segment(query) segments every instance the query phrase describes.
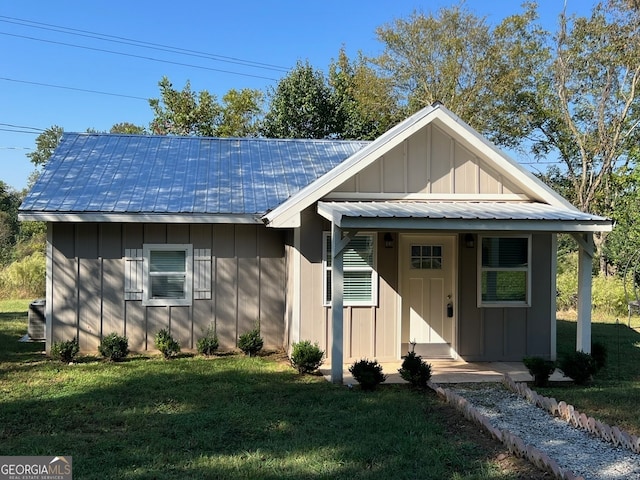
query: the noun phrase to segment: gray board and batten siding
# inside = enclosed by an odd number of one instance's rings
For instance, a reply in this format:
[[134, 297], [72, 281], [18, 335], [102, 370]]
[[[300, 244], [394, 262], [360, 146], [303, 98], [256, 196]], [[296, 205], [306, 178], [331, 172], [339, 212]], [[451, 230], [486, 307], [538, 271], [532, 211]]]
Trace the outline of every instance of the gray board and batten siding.
[[[49, 301], [53, 312], [53, 342], [77, 337], [82, 351], [95, 351], [102, 336], [114, 332], [128, 337], [130, 349], [134, 351], [154, 350], [154, 334], [162, 328], [168, 328], [184, 349], [192, 349], [209, 325], [215, 325], [221, 349], [235, 349], [238, 336], [259, 324], [266, 348], [279, 349], [283, 347], [286, 277], [283, 232], [258, 225], [196, 224], [78, 223], [50, 223], [49, 229], [53, 279]], [[201, 292], [196, 292], [191, 306], [144, 306], [134, 293], [126, 294], [125, 268], [129, 268], [126, 254], [141, 248], [144, 243], [167, 243], [192, 244], [195, 252], [211, 254], [193, 261], [202, 261], [200, 267], [208, 271], [210, 291], [206, 291], [206, 275]]]

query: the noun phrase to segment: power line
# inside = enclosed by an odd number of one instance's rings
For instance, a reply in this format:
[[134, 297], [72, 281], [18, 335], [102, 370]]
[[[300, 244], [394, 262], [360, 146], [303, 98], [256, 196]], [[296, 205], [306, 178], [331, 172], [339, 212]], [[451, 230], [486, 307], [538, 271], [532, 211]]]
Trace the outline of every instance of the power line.
[[0, 77], [0, 80], [8, 81], [17, 83], [21, 83], [47, 87], [63, 89], [88, 93], [105, 95], [119, 97], [135, 99], [139, 100], [148, 101], [149, 99], [147, 98], [123, 94], [120, 94], [80, 88], [37, 82], [22, 80], [15, 79], [4, 77]]
[[42, 39], [35, 37], [4, 32], [0, 32], [0, 35], [2, 35], [31, 40], [40, 42], [60, 45], [83, 49], [93, 51], [118, 55], [163, 63], [211, 71], [261, 79], [275, 81], [279, 79], [259, 75], [237, 72], [198, 65], [161, 59], [140, 55], [132, 54], [99, 48], [80, 45], [57, 41]]
[[18, 129], [4, 128], [0, 127], [0, 131], [3, 131], [15, 133], [21, 133], [38, 135], [39, 133], [35, 131], [26, 130]]
[[0, 123], [0, 126], [11, 127], [23, 129], [28, 129], [35, 130], [41, 132], [42, 132], [45, 130], [40, 128], [27, 126], [17, 125], [4, 123]]
[[231, 63], [254, 68], [258, 68], [283, 72], [289, 72], [289, 68], [272, 64], [216, 54], [156, 43], [144, 41], [118, 36], [106, 34], [56, 25], [0, 15], [0, 21], [22, 26], [89, 38], [116, 43], [134, 46], [184, 55], [210, 59], [216, 61]]

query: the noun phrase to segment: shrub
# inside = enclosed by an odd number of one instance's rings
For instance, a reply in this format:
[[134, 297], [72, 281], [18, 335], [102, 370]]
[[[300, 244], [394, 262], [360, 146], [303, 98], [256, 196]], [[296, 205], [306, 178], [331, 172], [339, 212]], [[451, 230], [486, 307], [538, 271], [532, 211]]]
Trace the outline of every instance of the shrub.
[[73, 361], [79, 352], [79, 345], [77, 339], [73, 338], [72, 340], [63, 341], [54, 343], [51, 348], [51, 356], [54, 358], [66, 363], [69, 363]]
[[383, 374], [381, 365], [379, 365], [377, 361], [371, 361], [364, 359], [355, 362], [353, 365], [349, 367], [349, 371], [360, 385], [363, 390], [370, 391], [375, 390], [378, 385], [386, 380], [386, 375]]
[[197, 342], [197, 349], [198, 353], [208, 356], [215, 354], [219, 346], [218, 337], [212, 324], [207, 329], [204, 337], [200, 338]]
[[559, 367], [565, 375], [572, 379], [577, 385], [584, 385], [590, 381], [597, 370], [597, 366], [593, 357], [589, 354], [580, 351], [576, 351], [564, 357], [560, 362]]
[[5, 295], [23, 298], [36, 297], [40, 297], [44, 295], [45, 291], [46, 265], [46, 258], [43, 252], [37, 251], [28, 256], [12, 263], [3, 270], [0, 274], [0, 283]]
[[534, 386], [543, 387], [547, 385], [549, 378], [556, 368], [556, 362], [554, 361], [544, 359], [540, 357], [526, 357], [522, 360], [525, 366], [534, 379]]
[[593, 342], [591, 348], [591, 355], [596, 363], [596, 367], [598, 371], [605, 367], [608, 354], [607, 348], [603, 343], [597, 342]]
[[162, 329], [156, 333], [155, 338], [155, 345], [157, 349], [161, 352], [166, 360], [176, 355], [180, 352], [180, 346], [178, 342], [172, 337], [166, 329]]
[[263, 340], [260, 335], [259, 328], [257, 327], [252, 330], [241, 335], [238, 340], [238, 346], [243, 352], [251, 357], [261, 350], [263, 346]]
[[421, 388], [425, 388], [432, 375], [431, 365], [422, 360], [421, 356], [412, 351], [407, 353], [407, 355], [403, 357], [403, 362], [401, 367], [398, 371], [403, 379], [409, 382], [414, 387]]
[[121, 360], [127, 356], [129, 352], [127, 336], [120, 336], [115, 332], [109, 334], [103, 338], [98, 348], [99, 353], [108, 360], [115, 361]]
[[300, 374], [309, 373], [313, 372], [321, 366], [323, 362], [324, 351], [320, 350], [317, 344], [313, 344], [309, 341], [301, 341], [301, 342], [293, 344], [291, 359], [292, 366], [297, 369]]

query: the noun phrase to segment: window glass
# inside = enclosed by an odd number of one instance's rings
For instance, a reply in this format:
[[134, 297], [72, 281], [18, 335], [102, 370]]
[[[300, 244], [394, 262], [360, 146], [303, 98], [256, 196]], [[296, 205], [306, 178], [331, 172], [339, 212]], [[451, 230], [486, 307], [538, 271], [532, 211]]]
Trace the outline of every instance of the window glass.
[[442, 245], [412, 245], [410, 249], [411, 253], [410, 265], [412, 269], [442, 270]]
[[480, 300], [482, 305], [492, 304], [507, 305], [529, 305], [530, 251], [530, 237], [483, 237], [481, 242], [480, 287]]
[[[343, 251], [343, 300], [345, 305], [373, 305], [377, 297], [377, 278], [375, 270], [375, 234], [358, 234], [352, 238]], [[324, 251], [324, 299], [325, 305], [330, 304], [331, 300], [331, 235], [325, 232]]]
[[193, 302], [191, 296], [192, 270], [192, 245], [150, 244], [144, 244], [143, 249], [145, 266], [143, 300], [146, 305], [168, 306], [175, 305], [189, 305]]

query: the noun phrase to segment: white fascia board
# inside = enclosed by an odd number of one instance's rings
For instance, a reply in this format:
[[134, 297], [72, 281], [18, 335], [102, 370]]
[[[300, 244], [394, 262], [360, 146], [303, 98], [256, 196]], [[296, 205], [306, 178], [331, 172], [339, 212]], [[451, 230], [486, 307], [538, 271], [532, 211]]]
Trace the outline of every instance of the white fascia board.
[[606, 222], [588, 222], [561, 220], [510, 220], [506, 221], [496, 220], [443, 219], [411, 218], [380, 218], [346, 217], [334, 212], [319, 212], [323, 217], [333, 221], [339, 228], [348, 229], [423, 230], [442, 231], [463, 231], [467, 232], [494, 231], [555, 232], [596, 232], [611, 231], [611, 224]]
[[[429, 117], [438, 109], [434, 107], [427, 107], [406, 119], [348, 158], [336, 167], [301, 190], [263, 217], [265, 223], [273, 227], [280, 227], [294, 216], [328, 194], [357, 173], [365, 168], [406, 139], [429, 123]], [[283, 223], [282, 218], [286, 219]]]
[[20, 221], [68, 222], [122, 223], [199, 223], [222, 224], [262, 224], [260, 216], [254, 215], [186, 214], [163, 214], [141, 213], [104, 213], [72, 212], [23, 212], [18, 215]]

